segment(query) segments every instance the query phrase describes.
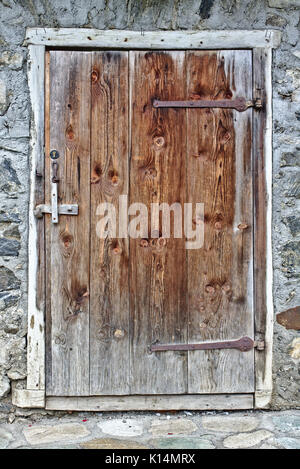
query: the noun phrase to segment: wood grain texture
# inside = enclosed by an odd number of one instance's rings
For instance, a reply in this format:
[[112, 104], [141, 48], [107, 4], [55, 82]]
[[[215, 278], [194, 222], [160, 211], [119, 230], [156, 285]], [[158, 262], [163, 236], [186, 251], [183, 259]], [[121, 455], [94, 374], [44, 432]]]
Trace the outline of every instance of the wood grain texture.
[[92, 58], [92, 77], [91, 162], [91, 258], [90, 315], [90, 394], [129, 394], [129, 293], [128, 270], [128, 239], [106, 237], [102, 240], [97, 234], [97, 223], [101, 220], [96, 208], [102, 203], [111, 203], [115, 208], [118, 220], [119, 195], [128, 195], [129, 176], [128, 169], [128, 52], [94, 52]]
[[[233, 350], [149, 353], [148, 347], [154, 342], [175, 344], [238, 339], [244, 335], [253, 338], [253, 277], [252, 130], [252, 109], [241, 113], [228, 109], [154, 109], [152, 99], [164, 100], [252, 98], [252, 53], [248, 50], [239, 51], [85, 52], [50, 51], [47, 56], [46, 79], [50, 92], [45, 104], [51, 118], [46, 123], [46, 151], [59, 150], [59, 203], [78, 203], [80, 216], [70, 217], [61, 215], [59, 225], [53, 225], [48, 214], [46, 224], [47, 252], [47, 283], [51, 292], [47, 304], [47, 394], [53, 396], [126, 395], [250, 393], [254, 391], [254, 351], [243, 353]], [[151, 213], [151, 203], [204, 203], [205, 239], [203, 249], [186, 250], [185, 238], [163, 237], [161, 218], [157, 233], [151, 233], [150, 224], [140, 238], [98, 238], [99, 204], [109, 202], [117, 208], [119, 196], [129, 194], [129, 204], [137, 202], [145, 204]], [[50, 201], [51, 166], [49, 158], [46, 162], [46, 203]]]
[[45, 390], [36, 390], [20, 389], [12, 388], [12, 404], [20, 408], [45, 408]]
[[272, 391], [272, 358], [273, 324], [272, 275], [272, 243], [271, 239], [272, 221], [271, 209], [272, 205], [272, 75], [272, 51], [258, 48], [253, 50], [253, 97], [262, 99], [264, 105], [261, 113], [255, 113], [253, 120], [253, 160], [254, 226], [254, 294], [255, 316], [255, 331], [257, 340], [265, 340], [265, 350], [261, 352], [255, 351], [256, 389], [256, 395], [255, 399], [256, 407], [267, 407], [270, 403]]
[[[45, 225], [45, 238], [46, 242], [45, 245], [46, 273], [45, 271], [46, 279], [46, 293], [45, 316], [45, 328], [46, 332], [45, 337], [46, 358], [45, 362], [46, 388], [51, 387], [52, 375], [52, 357], [51, 348], [52, 336], [51, 332], [52, 328], [51, 303], [51, 226], [50, 217], [44, 217]], [[44, 156], [45, 160], [45, 203], [51, 205], [51, 182], [50, 177], [51, 171], [50, 146], [50, 79], [51, 81], [50, 72], [50, 51], [47, 51], [45, 55], [45, 152]]]
[[30, 131], [31, 139], [30, 151], [31, 171], [31, 178], [29, 212], [28, 260], [28, 337], [27, 360], [27, 389], [32, 390], [45, 390], [45, 384], [45, 260], [44, 219], [35, 219], [34, 212], [36, 205], [43, 203], [45, 195], [44, 190], [44, 79], [45, 46], [30, 46], [28, 53], [28, 80], [33, 118]]
[[246, 394], [224, 395], [220, 394], [212, 395], [165, 395], [147, 396], [143, 395], [119, 396], [64, 397], [50, 397], [46, 399], [46, 410], [83, 411], [136, 411], [145, 411], [196, 410], [244, 410], [253, 408], [253, 394]]
[[274, 48], [280, 46], [282, 31], [269, 29], [265, 30], [213, 30], [197, 31], [193, 30], [177, 31], [145, 31], [142, 35], [140, 31], [120, 30], [103, 30], [80, 28], [27, 28], [26, 32], [25, 43], [44, 45], [49, 47], [53, 46], [70, 47], [102, 48], [115, 49], [184, 49], [226, 49], [260, 47]]
[[[253, 338], [252, 273], [252, 219], [251, 110], [241, 113], [232, 110], [220, 109], [187, 109], [188, 197], [191, 202], [204, 202], [204, 245], [202, 249], [188, 251], [189, 343], [195, 343], [207, 340], [226, 340], [237, 339], [245, 335]], [[232, 51], [206, 52], [187, 52], [187, 95], [208, 99], [228, 99], [242, 96], [248, 99], [252, 98], [251, 51]], [[253, 351], [243, 353], [233, 350], [217, 351], [189, 352], [189, 393], [251, 392], [254, 388]]]
[[[161, 227], [159, 227], [159, 239], [151, 236], [150, 229], [141, 235], [144, 240], [130, 238], [130, 293], [132, 341], [131, 346], [131, 394], [182, 393], [187, 392], [187, 365], [186, 354], [179, 352], [168, 352], [161, 354], [147, 353], [147, 347], [156, 340], [162, 343], [186, 342], [187, 338], [186, 299], [186, 255], [184, 239], [165, 239], [161, 237]], [[164, 100], [173, 99], [181, 99], [185, 92], [185, 52], [130, 52], [131, 131], [130, 203], [137, 202], [144, 203], [150, 212], [150, 203], [175, 202], [183, 203], [185, 199], [186, 161], [186, 135], [185, 114], [175, 109], [154, 109], [151, 102], [155, 98]]]
[[255, 327], [256, 333], [264, 338], [266, 318], [264, 313], [266, 308], [266, 286], [265, 282], [266, 272], [266, 225], [267, 221], [266, 216], [266, 201], [265, 196], [266, 188], [265, 169], [264, 140], [266, 121], [266, 97], [264, 79], [264, 70], [265, 62], [264, 51], [261, 49], [256, 49], [253, 55], [253, 75], [254, 79], [253, 88], [253, 92], [255, 97], [263, 100], [264, 106], [261, 112], [255, 114], [253, 120], [253, 135], [255, 136], [253, 144], [253, 160], [254, 180], [253, 184], [254, 188], [254, 233], [255, 239], [254, 262], [255, 294], [255, 308], [256, 312], [255, 323]]
[[[51, 257], [48, 261], [48, 269], [52, 270], [48, 278], [51, 282], [51, 350], [47, 352], [52, 356], [51, 376], [48, 376], [47, 393], [55, 395], [89, 395], [89, 296], [90, 230], [90, 156], [91, 60], [91, 54], [87, 52], [50, 51], [50, 148], [58, 150], [60, 154], [58, 161], [59, 195], [59, 203], [77, 203], [80, 207], [78, 216], [60, 216], [59, 225], [51, 224], [47, 241], [51, 246]], [[45, 178], [50, 179], [49, 168]], [[46, 223], [51, 223], [48, 215]]]

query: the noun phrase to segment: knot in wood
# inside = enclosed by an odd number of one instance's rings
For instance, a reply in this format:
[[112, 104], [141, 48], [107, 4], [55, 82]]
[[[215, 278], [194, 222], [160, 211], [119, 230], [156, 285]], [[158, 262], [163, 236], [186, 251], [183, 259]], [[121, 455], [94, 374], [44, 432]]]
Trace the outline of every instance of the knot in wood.
[[114, 336], [116, 339], [120, 339], [124, 337], [125, 335], [125, 334], [124, 330], [120, 329], [116, 329], [114, 332]]
[[164, 146], [165, 140], [162, 136], [158, 136], [160, 137], [155, 137], [154, 139], [154, 143], [156, 147], [160, 148]]
[[162, 248], [166, 246], [167, 242], [166, 238], [161, 237], [157, 239], [157, 245], [158, 247]]
[[120, 246], [115, 246], [113, 249], [113, 253], [116, 255], [121, 254], [122, 252], [122, 250]]
[[149, 243], [147, 239], [141, 239], [140, 244], [140, 246], [144, 248], [149, 246]]
[[227, 283], [226, 283], [221, 287], [222, 289], [222, 291], [227, 292], [231, 291], [231, 286]]
[[152, 179], [156, 177], [157, 176], [157, 172], [155, 168], [148, 168], [146, 169], [145, 169], [144, 173], [145, 177]]
[[118, 185], [119, 179], [117, 175], [113, 175], [115, 176], [112, 176], [111, 181], [114, 186]]
[[62, 237], [62, 241], [64, 245], [65, 248], [69, 248], [72, 242], [73, 238], [71, 234], [64, 234]]
[[97, 82], [99, 78], [99, 74], [98, 70], [94, 69], [93, 70], [91, 74], [91, 80], [93, 84]]
[[240, 223], [238, 226], [239, 231], [240, 230], [244, 230], [248, 228], [248, 224], [244, 223]]
[[66, 130], [66, 138], [69, 140], [74, 140], [75, 136], [75, 135], [72, 125], [69, 125]]
[[65, 345], [66, 343], [66, 334], [62, 333], [58, 333], [60, 334], [55, 335], [54, 339], [54, 343], [57, 345]]

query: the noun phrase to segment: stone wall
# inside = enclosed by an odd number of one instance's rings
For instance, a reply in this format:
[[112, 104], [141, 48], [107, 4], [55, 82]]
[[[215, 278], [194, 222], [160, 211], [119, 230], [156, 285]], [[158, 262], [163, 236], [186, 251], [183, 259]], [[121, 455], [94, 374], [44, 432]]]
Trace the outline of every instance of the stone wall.
[[[300, 152], [299, 125], [300, 117], [300, 60], [299, 27], [300, 0], [104, 0], [0, 0], [0, 413], [10, 409], [9, 398], [11, 380], [20, 380], [26, 377], [26, 318], [27, 236], [28, 228], [27, 224], [29, 187], [29, 162], [28, 157], [30, 112], [26, 68], [27, 49], [22, 46], [26, 27], [90, 27], [102, 29], [114, 28], [139, 30], [214, 29], [254, 29], [275, 28], [283, 31], [283, 41], [281, 47], [274, 51], [274, 69], [273, 74], [274, 96], [273, 250], [274, 256], [274, 297], [275, 311], [279, 312], [300, 304], [299, 293], [300, 235], [300, 221], [299, 212], [300, 182], [299, 178]], [[275, 329], [274, 356], [274, 385], [273, 408], [279, 408], [300, 406], [300, 333], [276, 324]]]

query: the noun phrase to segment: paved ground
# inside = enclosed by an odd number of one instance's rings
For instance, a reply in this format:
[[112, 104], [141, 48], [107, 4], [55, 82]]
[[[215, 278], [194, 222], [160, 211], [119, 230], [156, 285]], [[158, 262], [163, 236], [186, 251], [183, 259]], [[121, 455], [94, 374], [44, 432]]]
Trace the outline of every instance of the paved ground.
[[208, 449], [221, 448], [300, 449], [300, 410], [279, 412], [251, 412], [217, 413], [208, 412], [148, 413], [71, 413], [60, 417], [54, 416], [46, 416], [41, 413], [26, 412], [17, 410], [16, 416], [11, 418], [12, 423], [0, 423], [0, 448], [18, 449], [23, 448], [62, 448], [123, 449], [144, 448], [167, 449]]

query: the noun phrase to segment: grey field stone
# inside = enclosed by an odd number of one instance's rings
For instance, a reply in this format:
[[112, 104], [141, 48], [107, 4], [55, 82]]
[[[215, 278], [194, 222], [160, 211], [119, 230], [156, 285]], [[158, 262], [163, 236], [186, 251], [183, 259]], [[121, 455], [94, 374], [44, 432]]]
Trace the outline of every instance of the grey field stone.
[[283, 246], [281, 250], [282, 265], [285, 269], [286, 275], [289, 278], [295, 277], [299, 277], [298, 268], [300, 265], [300, 241], [290, 241]]
[[9, 238], [18, 239], [18, 240], [20, 239], [20, 235], [19, 228], [18, 226], [11, 226], [7, 228], [3, 231], [3, 236]]
[[0, 428], [0, 449], [4, 449], [8, 447], [10, 443], [14, 440], [13, 436], [10, 432], [3, 428]]
[[134, 441], [128, 440], [121, 440], [110, 438], [97, 438], [99, 439], [94, 439], [80, 444], [81, 448], [86, 449], [148, 449], [149, 447], [143, 444]]
[[223, 442], [224, 448], [234, 449], [249, 448], [257, 445], [263, 441], [269, 438], [274, 434], [266, 430], [260, 430], [250, 433], [240, 433], [226, 438]]
[[0, 238], [0, 256], [15, 257], [19, 256], [19, 251], [21, 246], [20, 242], [17, 240], [6, 238]]
[[[35, 446], [34, 449], [37, 450], [47, 450], [56, 449], [58, 448], [62, 450], [69, 450], [80, 449], [80, 446], [77, 444], [65, 444], [67, 445], [59, 444], [59, 446], [55, 445], [47, 445]], [[32, 451], [32, 447], [30, 446], [22, 446], [15, 448], [11, 448], [14, 449], [31, 449]]]
[[291, 7], [296, 7], [300, 8], [300, 0], [268, 0], [269, 7], [283, 9]]
[[110, 420], [98, 423], [98, 427], [101, 428], [102, 432], [113, 436], [122, 437], [130, 437], [142, 435], [143, 431], [143, 424], [137, 420], [133, 419], [116, 419], [114, 420]]
[[68, 423], [51, 426], [50, 425], [44, 426], [34, 426], [25, 428], [23, 432], [26, 439], [29, 444], [34, 445], [38, 445], [49, 444], [55, 442], [61, 442], [72, 441], [81, 438], [86, 437], [90, 435], [90, 431], [83, 425], [78, 423]]
[[285, 223], [287, 225], [291, 232], [293, 236], [296, 236], [300, 234], [300, 217], [290, 216], [284, 219], [283, 218], [283, 223]]
[[[7, 308], [16, 304], [19, 298], [19, 296], [17, 296], [9, 292], [4, 292], [6, 293], [0, 292], [0, 300], [4, 301], [5, 307]], [[7, 325], [6, 328], [4, 329], [7, 329]]]
[[286, 188], [285, 195], [288, 197], [293, 197], [299, 199], [300, 197], [300, 175], [299, 173], [295, 173], [289, 177], [286, 184]]
[[2, 210], [0, 210], [0, 223], [10, 223], [14, 222], [15, 223], [20, 223], [20, 221], [19, 214], [13, 211], [9, 212]]
[[12, 53], [6, 50], [7, 51], [3, 51], [0, 55], [0, 66], [3, 67], [8, 67], [8, 68], [17, 70], [21, 68], [23, 63], [23, 57], [21, 54], [17, 53]]
[[300, 151], [296, 151], [294, 152], [286, 152], [282, 153], [281, 161], [280, 166], [283, 167], [287, 166], [288, 167], [296, 167], [300, 166]]
[[0, 398], [5, 397], [9, 394], [11, 388], [10, 387], [10, 382], [7, 376], [2, 374], [0, 374]]
[[213, 417], [203, 417], [202, 424], [203, 428], [212, 432], [235, 433], [245, 432], [249, 432], [257, 428], [259, 422], [257, 418], [253, 417], [243, 417], [219, 416]]
[[282, 153], [281, 161], [280, 165], [283, 167], [287, 166], [289, 167], [300, 166], [300, 151], [297, 151], [293, 152], [286, 152]]
[[9, 269], [1, 265], [0, 270], [0, 292], [17, 289], [20, 287], [20, 281], [15, 275], [12, 270]]
[[6, 111], [8, 107], [7, 90], [5, 82], [2, 80], [0, 80], [0, 115], [3, 115]]
[[214, 449], [215, 447], [211, 441], [207, 438], [185, 437], [170, 437], [166, 438], [154, 439], [150, 441], [151, 446], [158, 449]]
[[300, 449], [300, 439], [292, 438], [284, 437], [286, 438], [278, 438], [276, 441], [279, 445], [285, 449]]
[[7, 158], [5, 158], [0, 164], [0, 190], [6, 193], [9, 193], [16, 192], [20, 186], [21, 185], [15, 169], [12, 164], [11, 160]]
[[300, 435], [300, 416], [290, 415], [277, 415], [279, 416], [274, 416], [272, 419], [277, 429], [281, 432], [288, 433]]
[[259, 449], [263, 449], [270, 450], [279, 449], [279, 448], [270, 444], [264, 443], [266, 444], [262, 444]]
[[175, 435], [180, 434], [191, 434], [197, 430], [198, 428], [196, 424], [193, 421], [185, 419], [171, 419], [169, 420], [154, 420], [151, 425], [150, 432], [155, 436], [165, 436], [169, 434]]
[[282, 27], [286, 25], [287, 24], [287, 20], [284, 18], [278, 15], [272, 15], [267, 18], [266, 24], [274, 26], [277, 26]]
[[[20, 380], [25, 379], [27, 375], [27, 371], [25, 367], [20, 364], [19, 368], [17, 362], [12, 368], [7, 371], [7, 376], [12, 380]], [[11, 325], [9, 329], [12, 331], [10, 332], [11, 333], [15, 333], [17, 332], [13, 331], [12, 332], [13, 327]]]

